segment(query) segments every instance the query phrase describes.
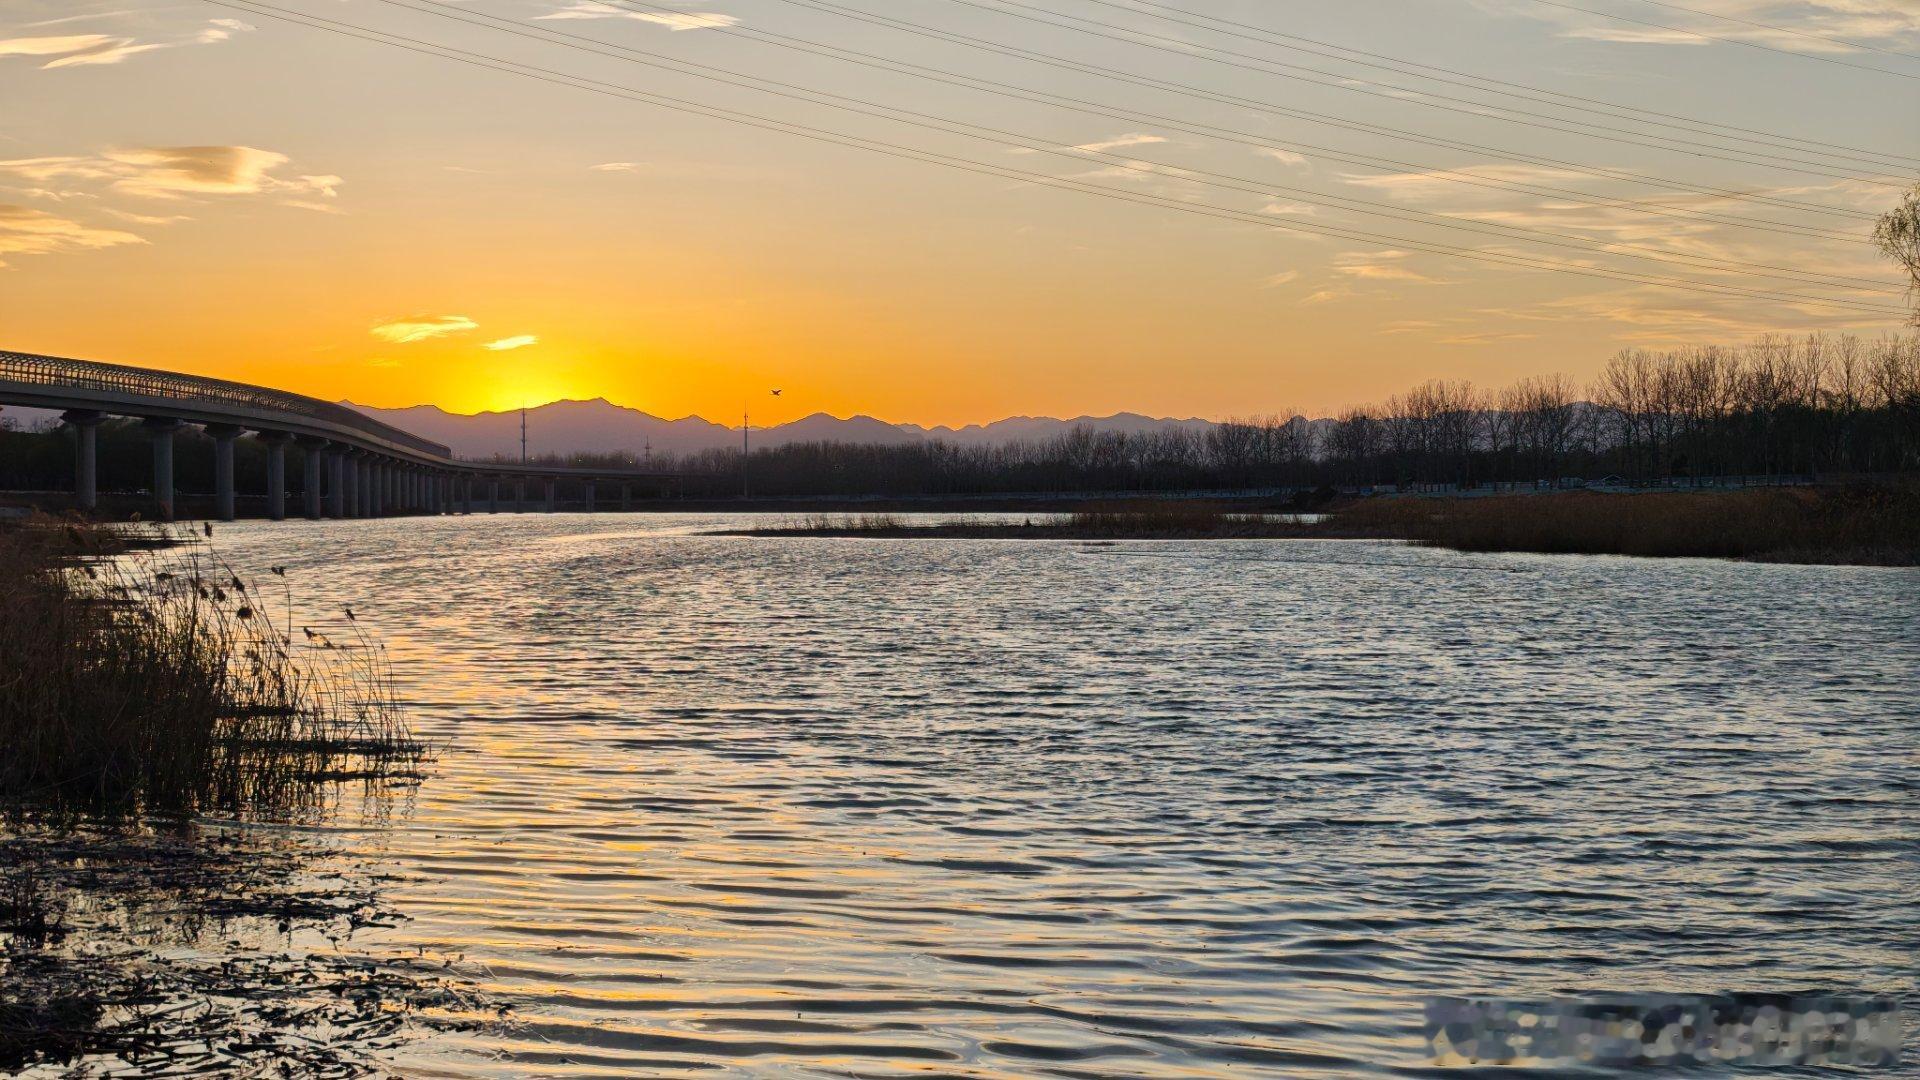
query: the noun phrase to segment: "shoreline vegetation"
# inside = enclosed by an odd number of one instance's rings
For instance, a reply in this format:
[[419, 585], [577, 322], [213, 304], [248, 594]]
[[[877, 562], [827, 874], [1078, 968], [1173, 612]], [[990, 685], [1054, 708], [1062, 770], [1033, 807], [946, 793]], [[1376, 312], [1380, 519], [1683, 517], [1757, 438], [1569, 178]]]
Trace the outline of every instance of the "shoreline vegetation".
[[770, 526], [718, 531], [713, 535], [889, 539], [1086, 540], [1209, 540], [1240, 539], [1395, 540], [1462, 551], [1715, 558], [1778, 563], [1902, 566], [1920, 565], [1920, 488], [1909, 486], [1818, 488], [1788, 487], [1719, 492], [1657, 492], [1625, 494], [1586, 492], [1468, 497], [1385, 496], [1330, 504], [1322, 514], [1266, 513], [1206, 502], [1134, 502], [1087, 508], [1061, 517], [1028, 518], [1019, 523], [951, 522], [922, 524], [894, 514], [815, 514]]
[[393, 697], [383, 652], [350, 617], [320, 630], [293, 626], [292, 593], [278, 567], [275, 589], [244, 581], [187, 530], [124, 530], [38, 519], [0, 529], [0, 706], [0, 805], [8, 814], [65, 813], [182, 817], [206, 811], [279, 818], [309, 810], [327, 783], [343, 779], [392, 779], [416, 774], [425, 750], [410, 737]]
[[[344, 792], [362, 787], [361, 813], [380, 816], [394, 791], [419, 780], [429, 753], [409, 732], [394, 698], [384, 654], [348, 613], [319, 627], [295, 625], [291, 590], [277, 567], [272, 588], [240, 579], [200, 537], [184, 530], [124, 529], [37, 518], [0, 525], [0, 865], [0, 1072], [54, 1068], [61, 1075], [374, 1075], [376, 1050], [411, 1031], [480, 1026], [494, 1017], [447, 958], [364, 954], [341, 948], [354, 932], [401, 918], [380, 901], [380, 879], [320, 836], [258, 825], [318, 822], [340, 814]], [[331, 941], [328, 950], [298, 947], [295, 935]]]

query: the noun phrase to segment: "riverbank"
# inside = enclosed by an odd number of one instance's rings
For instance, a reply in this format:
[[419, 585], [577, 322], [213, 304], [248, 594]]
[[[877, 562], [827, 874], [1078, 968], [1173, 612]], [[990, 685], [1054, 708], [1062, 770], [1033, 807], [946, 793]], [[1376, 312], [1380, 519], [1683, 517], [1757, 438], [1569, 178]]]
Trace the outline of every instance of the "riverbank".
[[1091, 540], [1329, 539], [1397, 540], [1464, 551], [1720, 558], [1765, 562], [1846, 565], [1920, 565], [1920, 494], [1911, 488], [1884, 486], [1865, 488], [1775, 488], [1731, 491], [1616, 494], [1569, 492], [1533, 495], [1454, 497], [1401, 496], [1354, 499], [1332, 505], [1324, 514], [1263, 513], [1213, 501], [1139, 502], [1008, 521], [942, 521], [924, 524], [893, 514], [814, 514], [765, 526], [721, 530], [716, 535], [888, 539]]
[[1070, 540], [1165, 539], [1294, 539], [1335, 537], [1340, 530], [1323, 520], [1321, 515], [1245, 511], [1215, 503], [1161, 502], [1081, 510], [1067, 514], [1036, 514], [1017, 521], [957, 519], [927, 523], [896, 514], [812, 514], [769, 525], [720, 530], [713, 535], [770, 537], [799, 536], [881, 539], [985, 539]]
[[1560, 493], [1551, 495], [1442, 499], [1401, 498], [1365, 500], [1345, 507], [1331, 518], [1346, 530], [1464, 551], [1714, 558], [1777, 563], [1904, 566], [1920, 565], [1920, 489], [1886, 486], [1855, 488], [1777, 488], [1722, 492], [1655, 492], [1639, 494]]
[[275, 588], [244, 580], [208, 549], [205, 534], [148, 527], [135, 531], [35, 518], [0, 526], [0, 854], [0, 1072], [72, 1068], [59, 1075], [370, 1075], [376, 1051], [415, 1028], [479, 1024], [480, 1001], [446, 965], [417, 956], [347, 952], [342, 946], [358, 931], [400, 919], [381, 899], [382, 882], [351, 851], [329, 850], [319, 833], [281, 827], [322, 823], [350, 804], [377, 815], [393, 793], [418, 781], [427, 756], [398, 713], [381, 649], [346, 617], [296, 626], [284, 571], [275, 568]]

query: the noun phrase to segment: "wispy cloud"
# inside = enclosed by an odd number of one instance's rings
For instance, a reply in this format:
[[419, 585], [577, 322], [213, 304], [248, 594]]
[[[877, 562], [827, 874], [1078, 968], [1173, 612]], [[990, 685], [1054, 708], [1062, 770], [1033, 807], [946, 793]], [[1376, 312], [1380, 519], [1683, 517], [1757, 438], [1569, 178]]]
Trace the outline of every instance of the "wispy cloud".
[[1309, 163], [1309, 159], [1300, 154], [1277, 147], [1255, 147], [1254, 152], [1258, 155], [1292, 166], [1305, 165]]
[[1626, 44], [1692, 46], [1710, 45], [1712, 38], [1730, 39], [1816, 55], [1865, 54], [1846, 42], [1855, 41], [1881, 46], [1910, 47], [1920, 43], [1920, 7], [1909, 0], [1691, 0], [1679, 6], [1620, 12], [1626, 19], [1612, 19], [1589, 13], [1527, 3], [1505, 6], [1503, 10], [1554, 24], [1563, 38]]
[[111, 150], [96, 156], [62, 156], [0, 161], [0, 176], [10, 175], [43, 183], [54, 180], [97, 181], [118, 192], [154, 199], [179, 199], [184, 197], [273, 194], [304, 201], [334, 198], [343, 180], [335, 175], [302, 175], [291, 178], [276, 177], [273, 172], [290, 161], [285, 154], [244, 146], [182, 146]]
[[0, 204], [0, 256], [11, 254], [40, 255], [147, 243], [142, 237], [122, 230], [100, 228], [32, 208], [13, 204]]
[[643, 12], [588, 0], [576, 0], [557, 10], [535, 18], [539, 20], [569, 20], [621, 18], [663, 26], [675, 31], [721, 28], [739, 24], [740, 20], [732, 15], [709, 12]]
[[0, 39], [0, 57], [15, 56], [56, 56], [93, 50], [114, 44], [118, 39], [98, 34], [46, 36]]
[[537, 335], [528, 334], [509, 337], [486, 343], [481, 347], [494, 351], [509, 351], [537, 344], [539, 340]]
[[163, 41], [141, 41], [133, 37], [96, 34], [43, 36], [0, 39], [0, 56], [52, 57], [40, 65], [43, 70], [118, 64], [135, 55], [192, 44], [209, 45], [227, 41], [237, 34], [255, 29], [252, 25], [237, 19], [222, 18], [213, 20], [191, 35]]
[[1403, 264], [1411, 253], [1395, 250], [1372, 252], [1349, 252], [1335, 256], [1333, 268], [1335, 273], [1362, 280], [1390, 281], [1435, 284], [1447, 284], [1451, 283], [1419, 272]]
[[379, 339], [397, 344], [404, 344], [470, 332], [478, 328], [478, 323], [462, 315], [443, 315], [438, 317], [420, 316], [376, 325], [370, 328], [370, 333]]
[[1106, 153], [1114, 150], [1146, 145], [1165, 143], [1167, 139], [1161, 136], [1141, 133], [1130, 133], [1109, 139], [1074, 145], [1071, 149], [1089, 153]]
[[1531, 340], [1538, 335], [1522, 332], [1491, 331], [1487, 332], [1469, 333], [1439, 338], [1436, 342], [1443, 345], [1460, 346], [1481, 345], [1512, 341]]
[[1289, 270], [1269, 275], [1261, 280], [1261, 288], [1274, 288], [1290, 283], [1300, 277], [1300, 272], [1296, 270]]

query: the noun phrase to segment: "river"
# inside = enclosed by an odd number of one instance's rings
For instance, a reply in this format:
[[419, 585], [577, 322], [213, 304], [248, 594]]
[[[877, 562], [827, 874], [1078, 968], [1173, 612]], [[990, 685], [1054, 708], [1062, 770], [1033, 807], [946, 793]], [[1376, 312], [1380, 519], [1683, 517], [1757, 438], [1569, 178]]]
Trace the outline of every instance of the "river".
[[1899, 994], [1913, 1013], [1920, 939], [1920, 571], [1458, 553], [1371, 542], [1023, 542], [713, 537], [724, 517], [531, 515], [217, 527], [216, 550], [250, 576], [284, 565], [301, 625], [336, 627], [346, 607], [387, 644], [414, 728], [440, 746], [433, 775], [387, 825], [340, 834], [392, 876], [388, 899], [409, 920], [369, 932], [380, 947], [450, 955], [517, 1019], [503, 1028], [417, 1039], [393, 1050], [392, 1068], [407, 1076], [1107, 1077], [1386, 1076], [1422, 1074], [1421, 999], [1435, 993], [1857, 989]]

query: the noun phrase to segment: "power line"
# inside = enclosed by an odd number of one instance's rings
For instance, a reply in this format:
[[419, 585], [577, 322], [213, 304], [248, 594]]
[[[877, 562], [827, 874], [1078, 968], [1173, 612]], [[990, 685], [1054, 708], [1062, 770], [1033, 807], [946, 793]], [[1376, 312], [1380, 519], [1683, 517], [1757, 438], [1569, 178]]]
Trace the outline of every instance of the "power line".
[[[1181, 96], [1270, 113], [1321, 125], [1448, 149], [1488, 154], [1548, 168], [1567, 168], [1598, 177], [1657, 185], [1677, 191], [1767, 203], [1777, 201], [1751, 193], [1620, 170], [1613, 170], [1555, 158], [1530, 155], [1499, 147], [1424, 135], [1416, 131], [1356, 121], [1330, 114], [1290, 107], [1271, 102], [1212, 92], [1189, 84], [1143, 76], [998, 43], [819, 0], [779, 0], [789, 4], [835, 14], [845, 18], [1085, 74], [1165, 91]], [[601, 0], [611, 5], [667, 12], [676, 10], [637, 0]], [[1824, 208], [1820, 212], [1851, 214], [1847, 211]], [[1804, 204], [1786, 203], [1789, 208], [1806, 209]], [[736, 31], [739, 27], [727, 27], [720, 32]]]
[[202, 0], [210, 4], [539, 81], [751, 127], [983, 175], [995, 176], [1127, 202], [1281, 231], [1334, 236], [1373, 243], [1383, 243], [1484, 263], [1698, 292], [1852, 310], [1865, 314], [1905, 316], [1905, 310], [1845, 299], [1749, 289], [1687, 279], [1668, 278], [1535, 260], [1348, 228], [1273, 221], [1248, 212], [1117, 189], [843, 133], [604, 82], [315, 15], [278, 8], [259, 0]]
[[[772, 46], [998, 96], [1136, 124], [1144, 123], [1266, 151], [1289, 152], [1387, 173], [1409, 170], [1448, 183], [1500, 191], [1517, 191], [1549, 198], [1575, 198], [1590, 206], [1605, 206], [1639, 214], [1686, 222], [1709, 221], [1737, 228], [1805, 238], [1813, 237], [1851, 243], [1865, 243], [1865, 237], [1821, 231], [1813, 227], [1770, 220], [1710, 214], [1695, 208], [1648, 200], [1628, 200], [1540, 182], [1522, 182], [1462, 169], [1449, 169], [1399, 159], [1342, 151], [1312, 143], [1270, 138], [1235, 129], [1141, 111], [895, 59], [814, 40], [738, 26], [712, 26], [704, 32], [742, 37]], [[636, 0], [602, 0], [606, 3], [644, 12], [669, 13], [677, 10]], [[1712, 196], [1729, 202], [1760, 198], [1746, 193], [1729, 191]], [[1124, 74], [1089, 71], [1106, 77], [1128, 82]], [[1201, 93], [1185, 95], [1215, 100]], [[1672, 181], [1668, 185], [1691, 191]]]
[[[1313, 206], [1604, 255], [1697, 269], [1726, 270], [1799, 284], [1898, 294], [1906, 292], [1904, 286], [1841, 275], [1829, 275], [1751, 261], [1715, 259], [1691, 253], [1624, 242], [1609, 243], [1582, 236], [1543, 229], [1474, 220], [1184, 166], [1174, 163], [1127, 157], [1082, 148], [1060, 149], [1043, 136], [966, 122], [688, 60], [664, 57], [654, 52], [483, 13], [438, 0], [378, 0], [390, 6], [562, 47], [854, 113], [1005, 146], [1007, 139], [1019, 140], [1018, 148], [1083, 162], [1090, 157], [1110, 162], [1112, 167], [1148, 175], [1175, 175], [1190, 182], [1274, 198], [1295, 198]], [[1676, 258], [1654, 258], [1631, 251], [1649, 251]]]
[[1660, 29], [1706, 40], [1742, 46], [1749, 48], [1887, 76], [1920, 81], [1920, 77], [1913, 74], [1848, 62], [1815, 54], [1784, 49], [1742, 39], [1704, 33], [1671, 25], [1614, 14], [1556, 0], [1532, 0], [1543, 5], [1574, 11], [1601, 18]]
[[[1841, 155], [1863, 161], [1898, 162], [1902, 168], [1920, 164], [1920, 158], [1794, 136], [1660, 111], [1515, 82], [1339, 44], [1145, 0], [1122, 3], [1112, 0], [1085, 0], [1110, 9], [1155, 17], [1167, 22], [1319, 56], [1420, 77], [1483, 92], [1678, 129], [1761, 143], [1848, 152]], [[1423, 73], [1434, 72], [1458, 78], [1444, 78]], [[1316, 49], [1286, 43], [1301, 42]], [[1165, 12], [1190, 18], [1175, 18]]]
[[[1091, 36], [1222, 65], [1383, 99], [1413, 104], [1468, 116], [1697, 157], [1866, 183], [1884, 183], [1879, 179], [1826, 170], [1847, 166], [1711, 144], [1687, 145], [1665, 136], [1649, 135], [1658, 142], [1628, 137], [1632, 132], [1602, 124], [1559, 117], [1447, 95], [1391, 83], [1375, 82], [1370, 84], [1397, 93], [1366, 89], [1340, 73], [1276, 61], [1220, 47], [1194, 45], [1176, 38], [1041, 8], [1014, 0], [983, 3], [976, 0], [950, 0], [955, 4]], [[1329, 77], [1322, 80], [1288, 73], [1288, 68]], [[1703, 146], [1748, 155], [1743, 157], [1711, 152]], [[1039, 10], [1055, 17], [1047, 18], [1023, 13]], [[1489, 110], [1503, 110], [1516, 116], [1500, 116]], [[1596, 130], [1582, 131], [1564, 125], [1573, 124]], [[1118, 33], [1087, 29], [1076, 22]], [[1153, 42], [1173, 42], [1177, 49]]]

